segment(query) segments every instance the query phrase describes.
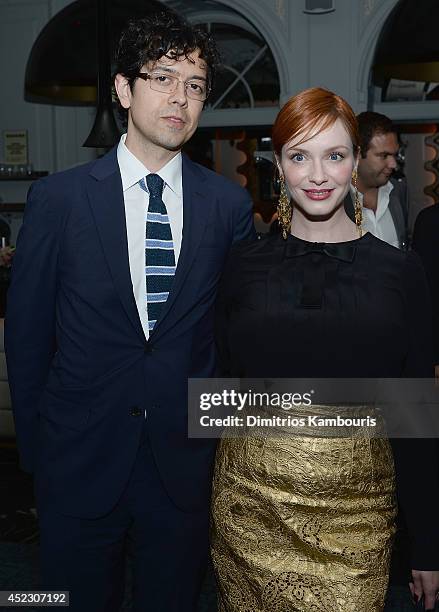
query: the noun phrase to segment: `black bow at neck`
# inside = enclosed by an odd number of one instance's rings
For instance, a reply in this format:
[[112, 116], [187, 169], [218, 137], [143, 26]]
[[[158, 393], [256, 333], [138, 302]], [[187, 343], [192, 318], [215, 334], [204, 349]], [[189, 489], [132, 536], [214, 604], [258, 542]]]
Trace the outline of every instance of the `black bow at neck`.
[[293, 257], [305, 255], [313, 253], [322, 254], [346, 262], [352, 262], [355, 256], [356, 250], [356, 245], [347, 243], [330, 243], [308, 242], [294, 240], [286, 244], [285, 257]]

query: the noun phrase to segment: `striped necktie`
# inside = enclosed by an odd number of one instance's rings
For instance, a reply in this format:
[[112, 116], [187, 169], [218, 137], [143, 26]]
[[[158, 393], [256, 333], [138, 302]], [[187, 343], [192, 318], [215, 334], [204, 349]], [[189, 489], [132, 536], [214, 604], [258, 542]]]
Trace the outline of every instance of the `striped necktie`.
[[149, 327], [149, 332], [153, 329], [160, 315], [171, 288], [175, 272], [175, 258], [172, 234], [166, 207], [162, 199], [162, 194], [164, 181], [158, 174], [148, 174], [146, 178], [146, 186], [143, 177], [139, 182], [141, 188], [149, 193], [149, 203], [146, 222], [145, 260], [146, 286], [146, 298]]

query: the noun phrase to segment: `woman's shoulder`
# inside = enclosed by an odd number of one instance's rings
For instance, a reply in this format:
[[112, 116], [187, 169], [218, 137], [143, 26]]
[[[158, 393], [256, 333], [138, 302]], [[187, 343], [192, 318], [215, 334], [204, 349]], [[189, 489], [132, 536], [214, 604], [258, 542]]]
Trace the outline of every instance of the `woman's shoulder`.
[[282, 237], [279, 235], [259, 234], [251, 239], [247, 240], [238, 241], [233, 244], [230, 250], [223, 269], [223, 277], [227, 279], [233, 279], [234, 284], [239, 283], [242, 278], [247, 276], [249, 271], [261, 270], [265, 270], [270, 267], [277, 258], [278, 249], [281, 245]]
[[375, 236], [369, 232], [365, 235], [367, 238], [367, 246], [370, 253], [373, 256], [390, 261], [403, 264], [410, 255], [411, 252], [400, 249]]
[[282, 238], [280, 234], [258, 233], [253, 238], [234, 242], [230, 251], [230, 257], [233, 258], [238, 259], [266, 253], [278, 248], [282, 243]]
[[411, 277], [424, 277], [425, 274], [422, 262], [418, 254], [412, 250], [407, 251], [399, 249], [376, 237], [368, 233], [369, 239], [368, 243], [369, 249], [369, 265], [374, 267], [375, 270], [383, 269], [389, 269], [400, 274], [406, 280]]

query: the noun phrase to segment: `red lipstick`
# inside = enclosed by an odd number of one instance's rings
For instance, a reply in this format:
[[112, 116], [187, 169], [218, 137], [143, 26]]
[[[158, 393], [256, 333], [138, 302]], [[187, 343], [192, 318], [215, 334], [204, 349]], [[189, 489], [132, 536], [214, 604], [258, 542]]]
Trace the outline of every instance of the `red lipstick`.
[[319, 201], [324, 200], [330, 197], [331, 196], [334, 189], [312, 189], [308, 190], [304, 190], [304, 191], [308, 198], [315, 201]]

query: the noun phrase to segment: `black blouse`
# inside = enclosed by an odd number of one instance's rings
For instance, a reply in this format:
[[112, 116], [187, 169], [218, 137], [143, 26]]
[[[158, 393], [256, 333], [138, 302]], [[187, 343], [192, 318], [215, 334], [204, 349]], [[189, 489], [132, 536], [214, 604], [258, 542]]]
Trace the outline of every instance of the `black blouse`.
[[[311, 243], [292, 236], [285, 240], [278, 234], [260, 237], [257, 241], [236, 243], [232, 250], [225, 268], [219, 292], [217, 314], [217, 344], [223, 375], [247, 378], [332, 378], [365, 377], [369, 378], [432, 377], [431, 310], [425, 275], [417, 255], [398, 250], [368, 233], [356, 240], [339, 243]], [[436, 440], [392, 440], [396, 467], [398, 498], [403, 509], [412, 540], [412, 567], [416, 569], [439, 569], [439, 534], [436, 510], [439, 499], [439, 470]]]

